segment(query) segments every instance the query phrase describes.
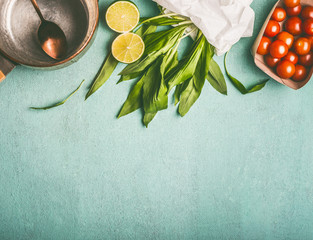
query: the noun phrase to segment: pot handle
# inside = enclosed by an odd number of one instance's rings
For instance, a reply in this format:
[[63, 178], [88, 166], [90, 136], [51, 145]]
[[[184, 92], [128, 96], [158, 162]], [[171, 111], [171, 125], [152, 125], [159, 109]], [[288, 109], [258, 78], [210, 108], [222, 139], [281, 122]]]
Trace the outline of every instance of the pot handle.
[[7, 59], [3, 56], [0, 53], [0, 82], [2, 82], [10, 72], [14, 69], [16, 65], [14, 63]]

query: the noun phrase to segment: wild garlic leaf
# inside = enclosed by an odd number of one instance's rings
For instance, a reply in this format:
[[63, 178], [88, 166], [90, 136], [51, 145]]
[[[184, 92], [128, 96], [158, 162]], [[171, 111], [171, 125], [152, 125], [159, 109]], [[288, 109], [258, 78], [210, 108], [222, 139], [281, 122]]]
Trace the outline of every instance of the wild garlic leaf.
[[185, 84], [185, 89], [180, 91], [182, 91], [180, 97], [180, 102], [178, 110], [179, 113], [182, 117], [186, 115], [195, 102], [196, 102], [200, 95], [205, 82], [206, 76], [209, 70], [210, 63], [214, 54], [214, 50], [212, 46], [205, 40], [205, 41], [202, 53], [197, 65], [196, 70], [193, 76], [189, 81], [188, 85], [186, 86]]
[[[154, 102], [152, 102], [152, 107], [149, 108], [149, 112], [145, 112], [143, 120], [144, 125], [148, 128], [148, 125], [154, 118], [158, 111], [163, 110], [161, 109], [167, 108], [168, 104], [168, 100], [167, 89], [164, 79], [165, 74], [178, 64], [178, 54], [177, 50], [179, 43], [180, 42], [178, 42], [175, 47], [168, 51], [165, 55], [160, 57], [160, 60], [161, 64], [159, 68], [159, 72], [153, 73], [154, 76], [158, 74], [159, 83], [159, 85], [156, 84], [153, 88], [150, 88], [152, 95], [152, 91], [154, 91]], [[151, 81], [149, 86], [151, 87], [152, 83], [158, 83], [156, 80], [152, 82]], [[148, 86], [144, 84], [144, 88], [143, 92], [145, 93], [145, 86]], [[144, 95], [144, 106], [146, 102]], [[153, 109], [157, 111], [153, 112]], [[152, 78], [147, 78], [150, 79]]]
[[145, 113], [143, 119], [143, 123], [146, 127], [147, 129], [149, 124], [149, 123], [153, 120], [157, 113], [157, 112], [153, 113]]
[[174, 86], [178, 85], [192, 77], [194, 74], [202, 52], [205, 40], [205, 36], [202, 36], [194, 43], [190, 52], [184, 59], [180, 61], [176, 68], [171, 72], [167, 78], [166, 82], [168, 82], [169, 90], [170, 91]]
[[161, 70], [163, 77], [167, 75], [173, 69], [177, 66], [179, 62], [178, 59], [178, 52], [177, 50], [180, 43], [179, 41], [173, 48], [169, 50], [167, 54], [165, 56], [162, 65], [163, 69], [161, 69]]
[[97, 75], [96, 76], [92, 86], [86, 95], [85, 100], [86, 100], [102, 86], [109, 78], [112, 74], [116, 67], [118, 63], [118, 62], [113, 56], [111, 52], [110, 52], [104, 62]]
[[167, 88], [164, 82], [160, 69], [162, 64], [163, 58], [161, 57], [148, 69], [147, 73], [144, 78], [143, 89], [143, 104], [145, 113], [154, 113], [161, 110], [166, 109], [168, 105]]
[[[151, 36], [151, 35], [155, 36], [158, 40], [159, 41], [155, 41], [156, 39], [145, 40], [146, 46], [145, 54], [148, 54], [143, 58], [142, 58], [134, 63], [128, 65], [120, 74], [121, 75], [127, 75], [137, 73], [139, 73], [143, 71], [149, 66], [160, 56], [165, 53], [174, 46], [182, 35], [184, 31], [184, 28], [173, 28], [173, 29], [161, 32], [154, 33], [147, 35], [147, 38]], [[175, 29], [175, 31], [172, 30]]]
[[194, 78], [188, 80], [188, 84], [186, 89], [181, 93], [179, 106], [178, 109], [179, 114], [183, 117], [184, 116], [185, 116], [190, 109], [199, 97], [201, 93], [201, 92], [197, 90], [194, 84]]
[[153, 26], [153, 25], [151, 26], [143, 25], [136, 31], [135, 32], [135, 33], [143, 38], [147, 35], [148, 35], [155, 32], [157, 30], [157, 26]]
[[[178, 54], [177, 49], [179, 45], [179, 41], [177, 44], [164, 55], [159, 57], [161, 64], [159, 70], [155, 70], [158, 71], [153, 75], [158, 75], [159, 82], [155, 81], [153, 82], [157, 85], [154, 86], [155, 96], [157, 96], [158, 97], [154, 99], [155, 113], [160, 110], [167, 108], [168, 104], [168, 94], [167, 89], [164, 78], [167, 73], [168, 72], [178, 64]], [[151, 108], [148, 113], [151, 113]], [[145, 109], [145, 110], [147, 114], [147, 110]], [[145, 93], [145, 89], [143, 92]], [[159, 106], [161, 103], [161, 107]], [[145, 105], [145, 100], [144, 103]]]
[[166, 51], [164, 53], [169, 49], [173, 47], [182, 36], [185, 31], [187, 27], [188, 26], [182, 25], [184, 26], [180, 26], [169, 29], [170, 30], [165, 30], [149, 34], [145, 37], [144, 41], [146, 45], [145, 52], [145, 54], [149, 54], [155, 51], [157, 51], [165, 47], [166, 46], [168, 46]]
[[234, 86], [243, 94], [246, 94], [255, 92], [260, 90], [263, 89], [266, 84], [269, 80], [269, 79], [264, 80], [262, 83], [259, 83], [252, 86], [247, 89], [242, 83], [231, 75], [230, 74], [227, 69], [226, 64], [226, 60], [228, 53], [226, 53], [224, 59], [224, 64], [226, 73], [229, 78]]
[[150, 21], [149, 19], [144, 21], [144, 24], [150, 25], [163, 26], [168, 26], [177, 24], [181, 23], [185, 21], [184, 19], [178, 19], [167, 17], [163, 17], [161, 18], [153, 19], [153, 17]]
[[207, 77], [208, 82], [210, 83], [212, 87], [222, 94], [227, 95], [227, 87], [225, 79], [223, 74], [218, 64], [212, 59], [210, 63], [209, 70]]
[[136, 73], [127, 75], [122, 75], [117, 83], [118, 84], [124, 81], [128, 81], [134, 79], [138, 77], [140, 77], [144, 74], [144, 70], [143, 72]]
[[201, 92], [204, 83], [208, 72], [209, 72], [210, 63], [213, 57], [214, 53], [214, 48], [211, 44], [210, 45], [206, 39], [205, 40], [201, 55], [194, 74], [194, 84], [197, 89], [197, 90]]
[[174, 99], [175, 103], [174, 101], [175, 106], [179, 103], [181, 94], [182, 83], [181, 85], [177, 85], [175, 88], [174, 97]]
[[132, 89], [127, 98], [118, 116], [118, 118], [119, 118], [126, 115], [131, 113], [142, 107], [142, 91], [143, 81], [144, 75], [136, 84]]
[[35, 107], [31, 107], [31, 109], [36, 110], [46, 110], [60, 106], [66, 103], [67, 101], [68, 100], [80, 89], [85, 80], [83, 80], [76, 90], [71, 93], [66, 99], [60, 102], [50, 106], [46, 107], [40, 107], [42, 108]]

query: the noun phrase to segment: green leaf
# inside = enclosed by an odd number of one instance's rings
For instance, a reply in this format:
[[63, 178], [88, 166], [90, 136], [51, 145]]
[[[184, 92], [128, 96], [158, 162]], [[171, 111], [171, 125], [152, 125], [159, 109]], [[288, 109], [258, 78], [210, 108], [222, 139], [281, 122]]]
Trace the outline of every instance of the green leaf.
[[157, 26], [154, 26], [142, 25], [139, 29], [135, 31], [135, 33], [143, 38], [147, 35], [148, 35], [155, 32], [157, 30]]
[[210, 63], [209, 70], [209, 72], [207, 76], [207, 79], [212, 86], [214, 88], [219, 92], [222, 94], [227, 95], [227, 87], [225, 79], [223, 74], [220, 68], [216, 62], [212, 59]]
[[144, 72], [145, 71], [133, 74], [126, 75], [122, 75], [117, 83], [118, 84], [122, 82], [131, 80], [137, 78], [137, 77], [141, 77], [144, 73]]
[[116, 67], [118, 63], [118, 62], [113, 56], [111, 52], [110, 52], [104, 62], [98, 73], [99, 74], [97, 74], [92, 86], [88, 92], [85, 98], [85, 100], [86, 100], [102, 86], [109, 78], [112, 74]]
[[148, 70], [146, 75], [144, 79], [143, 90], [143, 101], [144, 109], [145, 113], [154, 113], [160, 110], [166, 109], [168, 105], [167, 88], [164, 82], [163, 76], [161, 71], [160, 71], [163, 60], [161, 56]]
[[181, 92], [182, 85], [181, 83], [181, 85], [177, 85], [175, 88], [174, 97], [175, 103], [173, 104], [177, 105], [179, 103], [181, 94], [182, 90]]
[[152, 18], [153, 19], [148, 19], [144, 21], [144, 24], [150, 25], [161, 26], [168, 26], [178, 24], [183, 22], [187, 20], [182, 19], [178, 19], [167, 17], [163, 17], [161, 18], [154, 19]]
[[194, 74], [194, 84], [197, 89], [197, 90], [201, 92], [202, 89], [208, 72], [209, 72], [210, 64], [214, 54], [214, 48], [211, 44], [210, 45], [206, 39], [205, 40], [204, 45], [202, 51], [201, 56], [198, 62], [195, 73]]
[[157, 113], [157, 112], [153, 113], [146, 113], [144, 114], [143, 123], [146, 127], [147, 129], [149, 124], [152, 120], [153, 120]]
[[142, 91], [143, 81], [144, 75], [136, 84], [132, 89], [125, 102], [118, 116], [118, 118], [122, 117], [135, 111], [141, 107], [142, 107]]
[[187, 26], [177, 26], [179, 27], [175, 27], [168, 30], [161, 31], [146, 35], [144, 41], [146, 45], [145, 52], [145, 54], [149, 54], [153, 52], [157, 51], [167, 46], [166, 50], [164, 53], [175, 45], [184, 32], [186, 30]]
[[264, 80], [262, 83], [259, 83], [252, 86], [247, 89], [242, 83], [231, 75], [230, 74], [227, 69], [226, 64], [226, 60], [228, 53], [226, 53], [224, 59], [224, 64], [226, 73], [229, 78], [234, 86], [243, 94], [246, 94], [258, 91], [264, 88], [264, 87], [269, 80], [269, 79]]
[[[134, 63], [128, 65], [119, 75], [127, 75], [132, 74], [139, 73], [143, 71], [154, 62], [156, 61], [158, 57], [167, 52], [175, 45], [184, 32], [185, 28], [177, 27], [166, 31], [154, 33], [147, 35], [148, 40], [145, 39], [146, 47], [145, 54], [147, 55]], [[155, 37], [151, 38], [152, 34]]]
[[194, 84], [194, 80], [193, 78], [186, 82], [188, 83], [187, 87], [181, 94], [180, 98], [180, 102], [178, 110], [179, 113], [182, 117], [185, 116], [190, 109], [199, 97], [201, 93], [201, 91], [198, 91], [195, 86]]
[[211, 44], [208, 43], [206, 39], [205, 40], [202, 52], [195, 71], [193, 76], [186, 85], [182, 86], [183, 90], [181, 89], [180, 103], [179, 106], [178, 111], [182, 117], [185, 116], [190, 109], [199, 97], [200, 95], [205, 82], [206, 76], [209, 70], [210, 63], [214, 54], [214, 49]]
[[122, 108], [120, 113], [118, 117], [126, 115], [134, 111], [143, 106], [142, 98], [144, 98], [145, 116], [143, 120], [146, 126], [147, 126], [157, 112], [158, 111], [167, 108], [168, 101], [167, 90], [164, 81], [164, 71], [170, 69], [169, 65], [174, 64], [177, 59], [177, 47], [176, 47], [167, 52], [165, 56], [161, 57], [154, 63], [137, 83], [132, 90]]
[[83, 80], [76, 90], [71, 93], [66, 99], [60, 102], [53, 105], [46, 107], [37, 108], [39, 107], [31, 107], [31, 109], [38, 110], [46, 110], [60, 106], [67, 102], [67, 100], [69, 100], [81, 87], [85, 80]]
[[177, 42], [176, 46], [174, 47], [170, 50], [168, 52], [165, 56], [162, 64], [162, 68], [161, 70], [163, 77], [167, 75], [173, 69], [177, 66], [179, 62], [178, 59], [178, 52], [177, 50], [180, 43], [180, 42], [181, 41]]
[[[159, 58], [160, 63], [156, 63], [155, 66], [151, 67], [150, 77], [148, 77], [144, 84], [143, 89], [144, 109], [146, 114], [149, 113], [155, 113], [168, 107], [168, 93], [166, 85], [164, 80], [164, 76], [173, 68], [178, 64], [178, 54], [177, 50], [180, 42], [179, 42], [163, 56]], [[144, 94], [148, 91], [147, 95], [154, 93], [154, 98], [150, 99], [150, 105], [148, 105], [149, 101], [147, 96]]]
[[203, 48], [205, 41], [206, 41], [204, 36], [202, 35], [193, 45], [192, 49], [189, 54], [185, 57], [169, 75], [166, 80], [167, 83], [168, 81], [169, 91], [175, 86], [178, 85], [192, 77], [194, 74], [198, 63], [202, 53]]

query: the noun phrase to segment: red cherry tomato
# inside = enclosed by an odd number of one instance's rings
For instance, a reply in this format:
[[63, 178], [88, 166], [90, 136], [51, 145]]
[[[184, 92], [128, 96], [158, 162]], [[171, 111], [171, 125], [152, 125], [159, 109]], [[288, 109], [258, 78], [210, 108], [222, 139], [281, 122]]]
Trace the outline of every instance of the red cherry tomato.
[[286, 60], [294, 64], [297, 64], [298, 63], [298, 59], [299, 59], [298, 55], [293, 52], [289, 51], [285, 57], [284, 56], [283, 60]]
[[280, 31], [280, 26], [278, 22], [273, 20], [270, 20], [268, 23], [268, 24], [265, 30], [265, 35], [269, 37], [273, 37], [277, 35]]
[[282, 58], [287, 55], [288, 51], [288, 47], [285, 42], [284, 42], [280, 40], [276, 40], [271, 44], [269, 48], [271, 56], [275, 58]]
[[265, 63], [270, 67], [272, 68], [276, 67], [278, 63], [280, 60], [279, 58], [274, 58], [270, 55], [266, 55], [264, 59], [265, 59]]
[[284, 0], [284, 3], [286, 7], [295, 7], [299, 5], [300, 5], [300, 0]]
[[311, 52], [307, 54], [299, 57], [299, 63], [304, 66], [306, 67], [310, 67], [313, 66], [313, 52]]
[[286, 15], [286, 10], [280, 7], [277, 7], [274, 11], [272, 15], [272, 19], [276, 21], [280, 22], [284, 20], [285, 20], [287, 13]]
[[295, 7], [286, 8], [286, 12], [288, 16], [297, 16], [301, 13], [302, 7], [302, 5], [299, 5]]
[[293, 76], [292, 75], [292, 80], [299, 82], [305, 80], [308, 74], [307, 70], [304, 66], [300, 65], [296, 65], [295, 68], [295, 72]]
[[311, 44], [310, 40], [309, 40], [306, 38], [301, 37], [296, 40], [294, 44], [294, 48], [295, 52], [299, 55], [305, 55], [309, 53], [311, 49]]
[[313, 36], [309, 36], [307, 37], [311, 42], [311, 48], [313, 48]]
[[302, 18], [306, 19], [307, 18], [313, 18], [313, 6], [307, 6], [305, 7], [304, 7], [302, 12], [301, 14]]
[[289, 33], [284, 31], [282, 32], [281, 32], [277, 35], [276, 39], [279, 40], [280, 40], [286, 43], [289, 49], [291, 48], [294, 42], [294, 38], [293, 35], [292, 35]]
[[269, 53], [269, 47], [271, 43], [271, 40], [267, 37], [263, 36], [259, 45], [258, 50], [257, 48], [257, 53], [261, 55], [265, 55]]
[[302, 22], [300, 18], [298, 17], [292, 17], [288, 19], [287, 19], [285, 23], [285, 27], [286, 31], [295, 36], [300, 35], [302, 32]]
[[307, 34], [311, 36], [313, 36], [313, 18], [308, 18], [310, 19], [305, 20], [303, 24], [303, 31]]
[[292, 77], [294, 75], [295, 71], [295, 65], [288, 61], [284, 60], [280, 62], [279, 62], [277, 66], [276, 71], [279, 77], [283, 78], [284, 79], [288, 79]]

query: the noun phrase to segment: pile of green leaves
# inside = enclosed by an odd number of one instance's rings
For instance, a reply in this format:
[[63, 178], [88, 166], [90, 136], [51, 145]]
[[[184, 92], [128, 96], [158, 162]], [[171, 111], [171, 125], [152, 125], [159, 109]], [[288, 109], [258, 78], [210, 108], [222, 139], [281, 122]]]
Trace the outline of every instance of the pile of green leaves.
[[[214, 53], [214, 48], [206, 39], [202, 32], [195, 27], [192, 22], [175, 14], [163, 14], [152, 18], [142, 20], [135, 33], [139, 35], [143, 38], [145, 45], [145, 51], [142, 57], [137, 61], [126, 66], [120, 73], [121, 77], [118, 83], [134, 79], [137, 81], [134, 85], [120, 111], [118, 118], [131, 113], [139, 109], [143, 109], [143, 122], [146, 127], [150, 123], [159, 111], [167, 109], [169, 94], [174, 88], [175, 104], [179, 104], [178, 109], [179, 114], [183, 116], [187, 113], [199, 97], [206, 80], [210, 83], [212, 87], [222, 94], [227, 95], [227, 87], [225, 79], [219, 66], [213, 59]], [[86, 96], [86, 99], [98, 90], [109, 78], [118, 64], [110, 52], [96, 77], [92, 86]], [[179, 60], [177, 50], [182, 40], [196, 30], [197, 35], [188, 53]], [[236, 79], [231, 76], [226, 69], [227, 74], [234, 85], [240, 92], [244, 94], [257, 91], [261, 89], [265, 86], [266, 82], [259, 84], [247, 89]], [[159, 26], [168, 26], [169, 29], [157, 31]]]

